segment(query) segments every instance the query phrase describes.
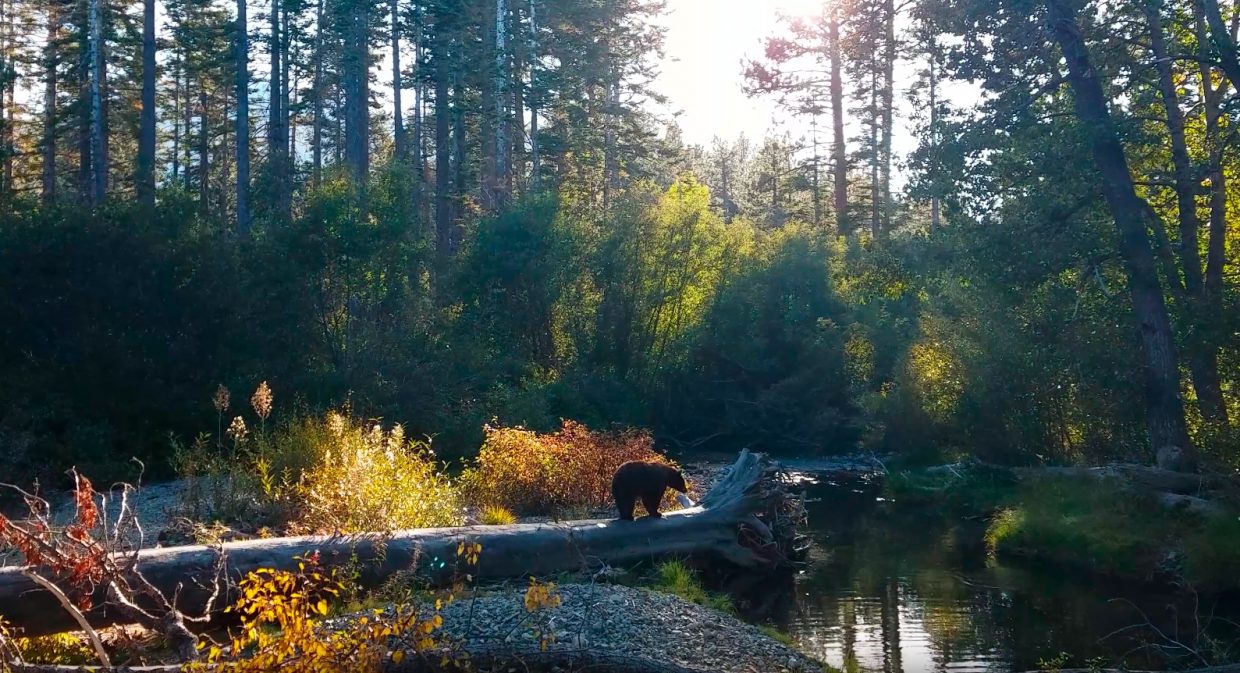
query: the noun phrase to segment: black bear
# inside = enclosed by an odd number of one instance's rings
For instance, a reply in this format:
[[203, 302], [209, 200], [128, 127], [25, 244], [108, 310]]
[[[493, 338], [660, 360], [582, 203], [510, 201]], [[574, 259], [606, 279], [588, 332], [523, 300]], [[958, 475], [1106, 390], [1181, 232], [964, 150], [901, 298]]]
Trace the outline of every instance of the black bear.
[[662, 518], [658, 509], [666, 488], [671, 488], [682, 493], [687, 493], [687, 485], [683, 476], [678, 470], [670, 466], [657, 463], [638, 461], [631, 461], [623, 464], [616, 470], [612, 482], [612, 494], [618, 510], [620, 520], [633, 520], [633, 516], [636, 500], [640, 498], [649, 516], [653, 518]]

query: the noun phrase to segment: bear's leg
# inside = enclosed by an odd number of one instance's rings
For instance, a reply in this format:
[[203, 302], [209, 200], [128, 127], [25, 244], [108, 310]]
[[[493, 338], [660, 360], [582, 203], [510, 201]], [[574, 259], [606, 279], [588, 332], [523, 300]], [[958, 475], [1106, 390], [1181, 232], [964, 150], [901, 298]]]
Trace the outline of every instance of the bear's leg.
[[619, 520], [623, 520], [632, 521], [636, 500], [633, 496], [619, 493], [617, 489], [613, 489], [613, 498], [619, 512]]
[[642, 495], [642, 502], [650, 518], [662, 518], [659, 508], [662, 498], [662, 488], [658, 492], [652, 491], [648, 491]]

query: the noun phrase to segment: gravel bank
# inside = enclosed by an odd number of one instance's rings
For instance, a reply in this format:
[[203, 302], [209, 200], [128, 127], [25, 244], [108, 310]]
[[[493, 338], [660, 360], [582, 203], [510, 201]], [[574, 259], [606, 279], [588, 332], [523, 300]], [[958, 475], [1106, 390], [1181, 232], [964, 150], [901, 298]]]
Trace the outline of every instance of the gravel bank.
[[604, 584], [571, 584], [558, 587], [561, 605], [530, 615], [523, 605], [524, 590], [514, 589], [481, 595], [471, 600], [459, 600], [443, 608], [443, 635], [467, 650], [510, 653], [514, 661], [540, 650], [537, 629], [540, 625], [555, 636], [549, 651], [586, 651], [616, 657], [635, 657], [669, 663], [694, 671], [725, 673], [818, 673], [824, 670], [821, 664], [761, 632], [758, 628], [725, 614], [683, 600], [678, 597], [638, 588]]

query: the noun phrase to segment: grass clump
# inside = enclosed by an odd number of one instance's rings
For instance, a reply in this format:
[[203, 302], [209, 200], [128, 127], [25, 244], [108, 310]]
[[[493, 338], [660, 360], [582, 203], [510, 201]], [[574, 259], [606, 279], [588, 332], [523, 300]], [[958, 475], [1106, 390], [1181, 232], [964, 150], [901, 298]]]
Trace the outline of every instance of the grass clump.
[[[560, 430], [553, 433], [541, 434], [519, 427], [485, 427], [485, 440], [475, 461], [462, 475], [462, 487], [473, 501], [486, 505], [504, 507], [515, 512], [541, 514], [608, 505], [611, 501], [610, 487], [613, 474], [620, 465], [633, 459], [671, 464], [669, 460], [654, 451], [652, 437], [648, 432], [634, 430], [599, 432], [565, 419]], [[665, 500], [666, 509], [675, 509], [675, 499], [669, 495]]]
[[484, 525], [494, 525], [498, 526], [515, 524], [518, 520], [516, 515], [509, 510], [501, 506], [495, 505], [482, 507], [479, 518], [480, 522]]
[[789, 647], [795, 647], [795, 641], [791, 635], [775, 627], [768, 625], [760, 625], [759, 630], [766, 636]]
[[670, 560], [659, 563], [655, 568], [654, 577], [649, 587], [657, 591], [675, 595], [690, 602], [729, 614], [736, 614], [736, 608], [728, 596], [707, 591], [694, 570], [681, 560]]

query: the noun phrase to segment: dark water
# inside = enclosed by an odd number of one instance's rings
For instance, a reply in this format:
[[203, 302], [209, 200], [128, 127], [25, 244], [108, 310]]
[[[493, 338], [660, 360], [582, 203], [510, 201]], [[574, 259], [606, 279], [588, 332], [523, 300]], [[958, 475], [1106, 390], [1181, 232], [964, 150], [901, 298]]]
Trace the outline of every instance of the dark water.
[[1065, 666], [1124, 665], [1135, 668], [1203, 666], [1193, 649], [1207, 659], [1235, 644], [1237, 632], [1222, 616], [1236, 617], [1235, 602], [1108, 583], [1066, 572], [987, 559], [980, 542], [981, 522], [951, 521], [884, 502], [877, 482], [822, 480], [806, 487], [815, 547], [812, 566], [796, 579], [797, 601], [773, 621], [794, 638], [802, 649], [843, 670], [917, 673], [935, 671], [1023, 671], [1058, 664]]

